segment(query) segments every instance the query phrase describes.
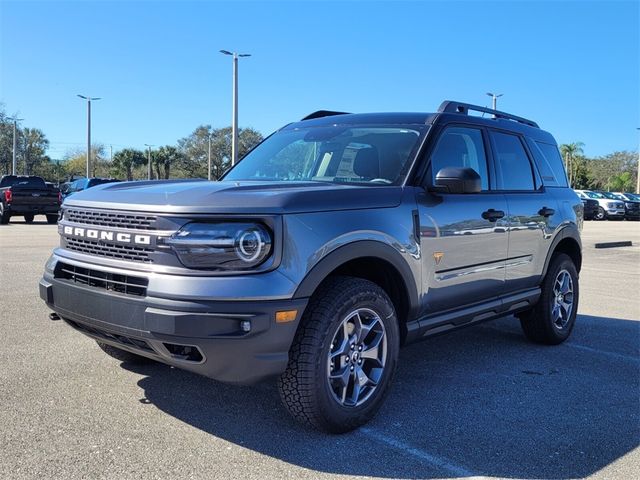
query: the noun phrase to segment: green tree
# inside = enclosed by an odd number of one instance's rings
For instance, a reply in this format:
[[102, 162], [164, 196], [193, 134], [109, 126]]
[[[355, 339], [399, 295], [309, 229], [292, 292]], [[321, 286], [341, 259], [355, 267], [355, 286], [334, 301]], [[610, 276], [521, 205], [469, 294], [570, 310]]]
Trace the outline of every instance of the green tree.
[[569, 179], [569, 185], [573, 187], [574, 185], [574, 180], [577, 170], [580, 168], [578, 164], [579, 158], [583, 156], [583, 151], [584, 143], [580, 142], [575, 142], [573, 143], [560, 145], [560, 150], [565, 161], [565, 166]]
[[119, 151], [114, 154], [112, 165], [112, 170], [115, 175], [126, 178], [126, 180], [133, 180], [133, 173], [135, 168], [146, 164], [147, 159], [142, 151], [128, 148]]
[[152, 165], [156, 173], [156, 179], [169, 179], [171, 174], [171, 167], [179, 164], [184, 161], [184, 154], [175, 147], [168, 145], [151, 152]]
[[[230, 166], [231, 152], [231, 127], [215, 129], [208, 125], [203, 125], [196, 128], [190, 136], [178, 140], [178, 149], [184, 154], [179, 166], [180, 172], [183, 176], [194, 178], [207, 178], [209, 140], [211, 136], [212, 178], [219, 178], [224, 171]], [[254, 129], [245, 128], [239, 130], [238, 140], [239, 148], [239, 159], [243, 156], [258, 143], [263, 139], [262, 135]]]
[[633, 191], [635, 187], [635, 183], [631, 173], [627, 171], [617, 175], [614, 175], [610, 180], [608, 184], [608, 188], [610, 191], [621, 192], [628, 192]]
[[635, 185], [636, 180], [638, 173], [637, 152], [619, 151], [605, 156], [587, 160], [586, 164], [589, 188], [594, 189], [607, 189], [611, 188], [610, 184], [615, 177], [627, 172], [630, 176], [631, 186]]
[[33, 128], [23, 128], [19, 140], [19, 150], [21, 150], [21, 159], [17, 163], [18, 170], [28, 175], [32, 175], [35, 167], [43, 162], [48, 162], [49, 160], [45, 153], [49, 145], [49, 142], [41, 130]]

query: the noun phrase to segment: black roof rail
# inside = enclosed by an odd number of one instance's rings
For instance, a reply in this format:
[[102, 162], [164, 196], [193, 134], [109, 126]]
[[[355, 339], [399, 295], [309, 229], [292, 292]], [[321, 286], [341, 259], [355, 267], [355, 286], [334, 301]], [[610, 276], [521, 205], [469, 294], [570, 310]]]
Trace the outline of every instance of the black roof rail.
[[301, 119], [301, 121], [309, 120], [319, 118], [330, 116], [349, 114], [346, 112], [331, 111], [325, 110], [320, 110], [315, 112], [314, 112]]
[[485, 107], [453, 101], [443, 101], [438, 110], [439, 113], [458, 113], [468, 115], [468, 110], [492, 114], [494, 117], [512, 120], [535, 128], [540, 128], [536, 122], [504, 112]]

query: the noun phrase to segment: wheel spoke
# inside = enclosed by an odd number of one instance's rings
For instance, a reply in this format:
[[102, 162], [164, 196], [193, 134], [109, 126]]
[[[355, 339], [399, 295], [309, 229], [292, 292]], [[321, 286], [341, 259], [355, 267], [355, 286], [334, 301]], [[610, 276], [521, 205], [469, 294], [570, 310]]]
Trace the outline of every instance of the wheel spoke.
[[349, 400], [350, 400], [349, 404], [353, 405], [357, 405], [360, 395], [360, 393], [362, 389], [360, 384], [355, 377], [355, 372], [352, 376], [353, 382], [353, 386], [350, 398]]
[[333, 372], [329, 375], [330, 380], [337, 382], [341, 387], [345, 388], [348, 386], [350, 374], [351, 374], [349, 365], [346, 365], [341, 369], [337, 371]]
[[364, 371], [362, 368], [357, 368], [356, 371], [356, 381], [362, 388], [371, 384], [375, 384], [371, 379]]
[[339, 347], [331, 352], [330, 357], [332, 361], [341, 356], [348, 355], [350, 352], [350, 345], [349, 338], [345, 337]]
[[380, 352], [380, 348], [379, 348], [381, 344], [383, 339], [383, 335], [379, 333], [373, 341], [368, 344], [362, 352], [361, 356], [363, 360], [373, 360], [377, 362], [382, 367], [379, 356]]
[[354, 317], [355, 332], [356, 336], [356, 342], [360, 343], [364, 341], [377, 321], [376, 319], [373, 324], [369, 325], [363, 322], [362, 318], [359, 312]]

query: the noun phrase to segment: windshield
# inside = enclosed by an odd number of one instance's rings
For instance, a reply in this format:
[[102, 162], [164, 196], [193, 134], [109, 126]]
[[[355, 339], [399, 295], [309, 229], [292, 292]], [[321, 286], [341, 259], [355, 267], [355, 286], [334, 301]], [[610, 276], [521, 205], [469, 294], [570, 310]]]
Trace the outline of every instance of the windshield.
[[606, 198], [608, 199], [619, 200], [619, 198], [615, 195], [613, 193], [607, 192], [601, 192], [601, 195]]
[[223, 180], [300, 181], [320, 181], [338, 183], [397, 184], [401, 183], [409, 167], [409, 160], [415, 152], [421, 134], [425, 127], [419, 126], [402, 127], [360, 126], [330, 126], [280, 131], [274, 134], [259, 145], [246, 156], [225, 176]]
[[40, 177], [33, 176], [29, 177], [6, 176], [2, 180], [0, 187], [17, 186], [25, 187], [30, 188], [42, 188], [46, 186], [44, 180]]
[[598, 193], [593, 192], [589, 191], [585, 191], [584, 194], [588, 196], [589, 198], [598, 199], [605, 198], [604, 196]]

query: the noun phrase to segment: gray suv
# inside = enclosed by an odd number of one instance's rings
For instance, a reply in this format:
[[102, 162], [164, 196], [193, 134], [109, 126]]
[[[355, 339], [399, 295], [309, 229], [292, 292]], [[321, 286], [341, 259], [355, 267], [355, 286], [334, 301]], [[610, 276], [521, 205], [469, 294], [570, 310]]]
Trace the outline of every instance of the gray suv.
[[504, 315], [516, 314], [528, 339], [545, 344], [559, 344], [569, 337], [577, 315], [581, 256], [582, 202], [569, 187], [554, 138], [529, 119], [449, 100], [435, 113], [347, 114], [322, 110], [278, 130], [249, 153], [219, 181], [159, 181], [105, 184], [76, 194], [64, 201], [59, 223], [60, 243], [46, 264], [39, 293], [49, 307], [70, 326], [97, 341], [104, 352], [124, 361], [152, 359], [224, 382], [248, 384], [277, 376], [282, 402], [295, 418], [327, 432], [347, 432], [365, 423], [376, 413], [390, 387], [402, 345]]

